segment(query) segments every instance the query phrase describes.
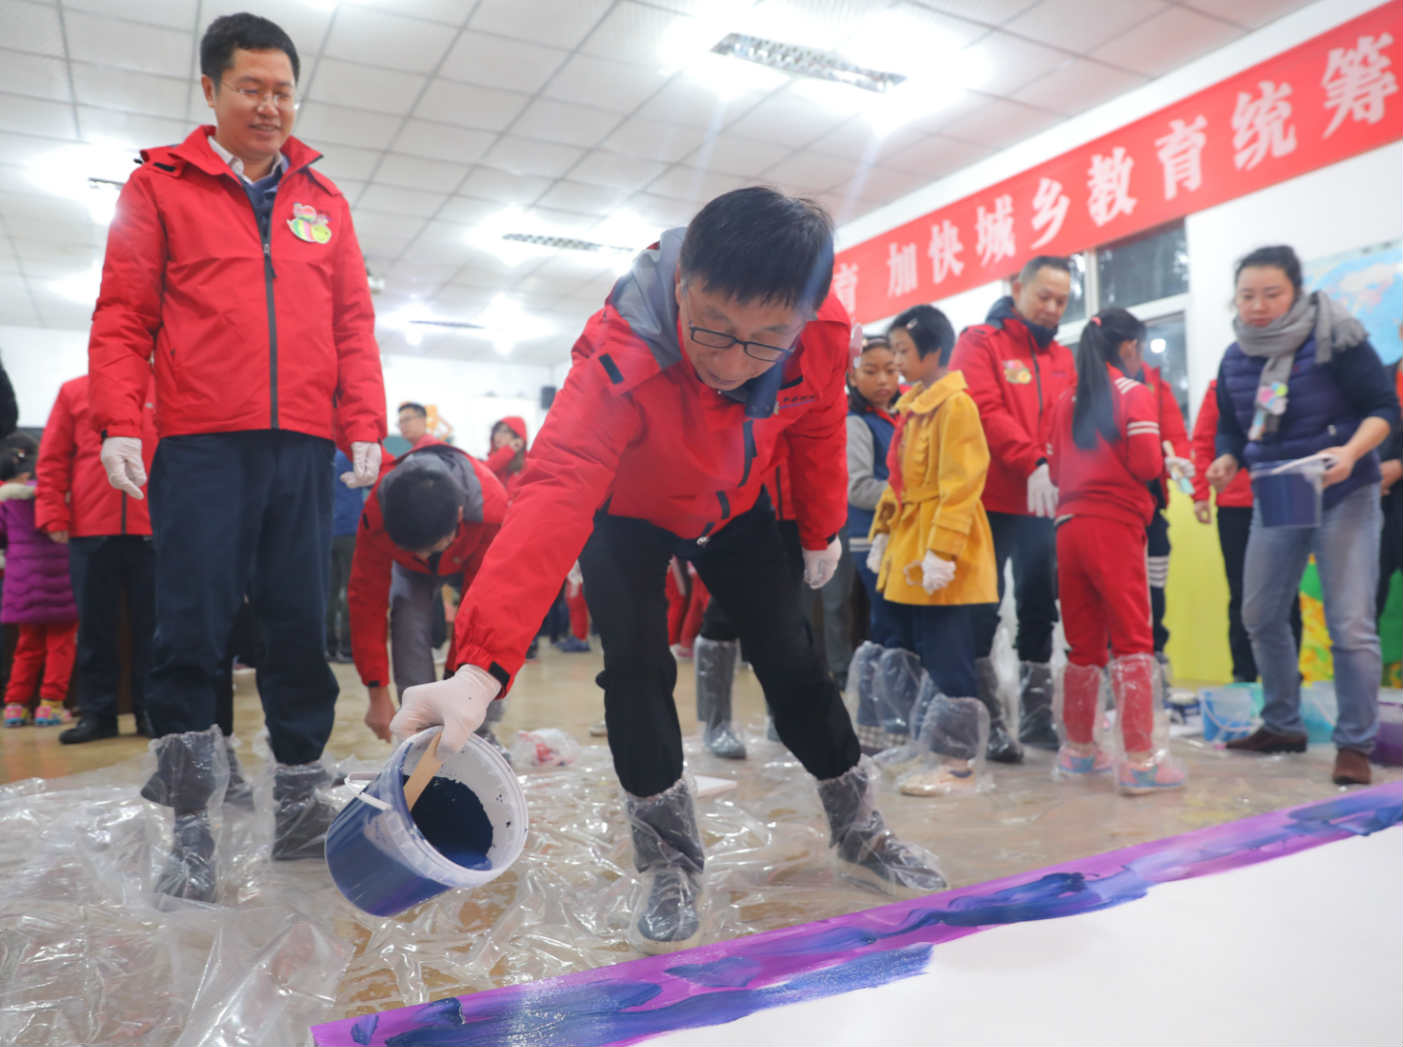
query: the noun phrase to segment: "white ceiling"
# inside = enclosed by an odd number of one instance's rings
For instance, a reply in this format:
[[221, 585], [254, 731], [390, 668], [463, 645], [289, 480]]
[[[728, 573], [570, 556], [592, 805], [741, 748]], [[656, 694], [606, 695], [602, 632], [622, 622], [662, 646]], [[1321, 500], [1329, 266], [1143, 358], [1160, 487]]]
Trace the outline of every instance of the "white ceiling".
[[[828, 91], [819, 102], [794, 81], [754, 90], [736, 83], [725, 100], [687, 71], [665, 72], [659, 49], [670, 41], [713, 35], [717, 0], [286, 0], [265, 12], [287, 30], [300, 49], [302, 105], [294, 133], [326, 154], [319, 166], [349, 198], [368, 265], [387, 285], [377, 301], [383, 350], [500, 361], [485, 338], [433, 332], [412, 348], [391, 320], [408, 315], [477, 322], [497, 294], [513, 295], [542, 330], [534, 336], [524, 327], [507, 359], [538, 364], [562, 363], [583, 320], [601, 305], [618, 263], [575, 251], [509, 265], [471, 239], [475, 228], [514, 203], [531, 229], [579, 238], [617, 238], [620, 212], [630, 215], [638, 247], [658, 229], [685, 223], [701, 202], [734, 187], [760, 181], [817, 197], [841, 224], [1172, 69], [1296, 8], [1306, 0], [735, 0], [765, 26], [803, 25], [847, 37], [875, 17], [896, 16], [943, 39], [989, 71], [980, 87], [878, 139], [859, 110], [858, 92]], [[77, 172], [122, 178], [135, 148], [178, 141], [209, 115], [198, 87], [197, 48], [200, 33], [216, 15], [259, 5], [235, 0], [0, 0], [0, 324], [85, 329], [92, 306], [86, 273], [100, 259], [106, 232], [81, 201], [35, 184], [32, 166], [58, 152], [101, 143], [116, 150], [106, 169]]]

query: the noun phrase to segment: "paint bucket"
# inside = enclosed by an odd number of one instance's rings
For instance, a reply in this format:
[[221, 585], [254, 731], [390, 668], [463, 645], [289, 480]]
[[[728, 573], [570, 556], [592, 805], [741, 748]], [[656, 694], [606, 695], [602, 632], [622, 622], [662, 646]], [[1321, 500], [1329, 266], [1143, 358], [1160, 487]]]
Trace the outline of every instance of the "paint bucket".
[[1331, 742], [1338, 714], [1337, 700], [1333, 683], [1328, 681], [1320, 681], [1304, 686], [1301, 690], [1301, 718], [1310, 744], [1322, 744]]
[[1225, 742], [1245, 737], [1251, 733], [1254, 717], [1260, 709], [1262, 702], [1260, 686], [1255, 684], [1235, 684], [1199, 691], [1199, 698], [1202, 706], [1203, 736], [1205, 741]]
[[1403, 691], [1389, 689], [1380, 693], [1378, 709], [1378, 731], [1371, 758], [1376, 763], [1394, 766], [1403, 766]]
[[1251, 484], [1261, 523], [1264, 527], [1319, 527], [1322, 514], [1322, 478], [1329, 462], [1317, 455], [1291, 461], [1262, 463], [1251, 470]]
[[428, 743], [441, 728], [431, 728], [402, 742], [372, 782], [338, 814], [326, 838], [326, 860], [336, 885], [348, 901], [375, 916], [393, 916], [449, 889], [478, 887], [497, 877], [517, 859], [523, 849], [528, 829], [527, 803], [510, 765], [486, 742], [474, 734], [461, 752], [441, 757], [443, 764], [410, 814], [402, 788]]

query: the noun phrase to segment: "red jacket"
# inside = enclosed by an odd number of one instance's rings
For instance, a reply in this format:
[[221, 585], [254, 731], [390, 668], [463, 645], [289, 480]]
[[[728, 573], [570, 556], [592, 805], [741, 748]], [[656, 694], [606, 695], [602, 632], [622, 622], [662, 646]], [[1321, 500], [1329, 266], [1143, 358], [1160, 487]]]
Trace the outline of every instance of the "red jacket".
[[765, 486], [770, 496], [776, 519], [780, 521], [792, 522], [797, 520], [796, 509], [790, 488], [791, 482], [787, 439], [777, 448], [775, 469]]
[[[135, 499], [111, 486], [100, 459], [101, 437], [91, 423], [88, 376], [80, 376], [62, 384], [44, 429], [36, 471], [35, 523], [38, 529], [47, 533], [66, 531], [73, 537], [128, 535], [148, 536], [152, 533], [147, 499]], [[157, 442], [155, 430], [154, 379], [148, 371], [147, 388], [141, 411], [142, 456], [149, 476]]]
[[772, 473], [782, 444], [788, 444], [790, 488], [804, 548], [824, 549], [846, 518], [845, 387], [850, 322], [842, 306], [831, 295], [803, 331], [791, 356], [731, 395], [718, 393], [701, 382], [681, 347], [674, 283], [683, 230], [672, 230], [639, 257], [632, 272], [618, 281], [603, 310], [592, 317], [574, 346], [572, 368], [533, 444], [522, 485], [500, 536], [457, 615], [457, 660], [489, 670], [505, 685], [520, 666], [525, 649], [590, 534], [595, 513], [604, 506], [614, 515], [644, 519], [688, 541], [709, 536], [752, 507]]
[[1164, 465], [1155, 397], [1147, 386], [1124, 376], [1119, 370], [1107, 364], [1115, 426], [1121, 437], [1111, 445], [1099, 433], [1094, 449], [1084, 450], [1073, 440], [1074, 390], [1067, 391], [1053, 410], [1048, 455], [1052, 479], [1059, 489], [1058, 517], [1090, 516], [1127, 522], [1139, 528], [1148, 525], [1156, 508], [1148, 484], [1163, 473]]
[[[524, 469], [513, 469], [516, 459], [517, 449], [509, 445], [490, 450], [486, 461], [491, 470], [506, 490], [509, 502], [514, 498], [524, 474]], [[524, 419], [517, 416], [507, 416], [493, 424], [489, 433], [489, 448], [491, 448], [490, 432], [496, 429], [498, 425], [504, 424], [524, 442], [527, 438], [527, 429]]]
[[1075, 385], [1075, 367], [1072, 353], [1054, 339], [1046, 348], [1040, 348], [1021, 317], [1013, 309], [1008, 297], [995, 304], [986, 324], [967, 328], [961, 335], [952, 354], [951, 368], [962, 372], [979, 411], [991, 457], [982, 500], [987, 511], [1027, 516], [1027, 480], [1045, 454], [1051, 412], [1064, 392]]
[[435, 574], [448, 579], [462, 574], [464, 589], [474, 582], [488, 547], [499, 531], [507, 509], [506, 493], [486, 465], [467, 453], [435, 439], [427, 439], [399, 459], [383, 462], [380, 476], [362, 511], [348, 587], [353, 661], [365, 686], [388, 685], [389, 665], [386, 649], [386, 631], [393, 562], [415, 573], [430, 574], [431, 564], [396, 546], [385, 531], [380, 500], [381, 489], [396, 466], [417, 455], [438, 454], [453, 469], [464, 491], [463, 515], [451, 545], [438, 556]]
[[[1143, 383], [1153, 391], [1157, 413], [1156, 417], [1160, 428], [1161, 440], [1169, 442], [1176, 456], [1191, 460], [1192, 450], [1182, 415], [1172, 389], [1157, 368], [1145, 364]], [[1171, 485], [1171, 479], [1166, 463], [1161, 478], [1164, 503], [1167, 506]]]
[[[1219, 416], [1215, 380], [1210, 381], [1194, 425], [1192, 441], [1192, 452], [1196, 471], [1193, 480], [1195, 502], [1210, 500], [1211, 488], [1206, 477], [1207, 469], [1216, 458], [1215, 441]], [[1240, 469], [1226, 489], [1216, 496], [1218, 507], [1252, 507], [1253, 501], [1249, 470]]]
[[157, 395], [157, 427], [161, 436], [280, 428], [331, 439], [337, 424], [346, 441], [377, 442], [386, 435], [385, 396], [364, 261], [352, 227], [348, 203], [330, 181], [310, 168], [320, 155], [293, 137], [283, 145], [288, 162], [273, 205], [268, 245], [263, 243], [250, 201], [238, 177], [207, 143], [212, 127], [200, 127], [178, 146], [149, 149], [124, 186], [109, 233], [101, 287], [89, 339], [93, 426], [108, 436], [139, 437], [149, 364], [154, 352]]

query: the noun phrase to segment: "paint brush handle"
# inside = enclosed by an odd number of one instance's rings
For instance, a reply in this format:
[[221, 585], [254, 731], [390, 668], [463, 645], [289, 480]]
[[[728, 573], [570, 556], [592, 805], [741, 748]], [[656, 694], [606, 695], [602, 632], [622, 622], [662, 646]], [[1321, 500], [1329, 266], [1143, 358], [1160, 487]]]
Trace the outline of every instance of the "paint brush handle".
[[432, 779], [442, 767], [442, 762], [437, 756], [437, 750], [441, 736], [441, 732], [434, 735], [423, 752], [414, 771], [404, 785], [404, 791], [407, 808], [412, 811], [419, 798]]

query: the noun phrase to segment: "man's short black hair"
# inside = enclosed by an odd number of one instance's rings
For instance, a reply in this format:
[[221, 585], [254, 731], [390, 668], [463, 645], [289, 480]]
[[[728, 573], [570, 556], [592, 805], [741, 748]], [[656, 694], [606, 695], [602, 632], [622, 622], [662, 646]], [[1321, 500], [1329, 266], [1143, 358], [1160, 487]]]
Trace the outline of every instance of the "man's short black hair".
[[742, 303], [761, 302], [815, 310], [828, 294], [834, 261], [833, 222], [825, 210], [812, 200], [787, 196], [769, 187], [755, 186], [734, 190], [712, 200], [689, 222], [682, 247], [679, 268], [683, 280], [698, 279], [703, 290], [718, 293]]
[[417, 402], [407, 401], [400, 404], [397, 409], [397, 414], [406, 410], [409, 410], [421, 417], [427, 418], [427, 408], [422, 404]]
[[420, 453], [408, 456], [388, 473], [380, 485], [379, 494], [385, 531], [395, 545], [410, 552], [423, 552], [456, 532], [463, 496], [446, 465], [436, 455]]
[[1036, 278], [1039, 271], [1044, 268], [1051, 268], [1071, 275], [1071, 263], [1065, 256], [1039, 255], [1028, 260], [1021, 269], [1017, 278], [1020, 283], [1026, 283]]
[[201, 72], [218, 84], [226, 70], [233, 66], [235, 49], [255, 51], [270, 50], [281, 50], [289, 57], [295, 83], [300, 77], [300, 60], [295, 46], [286, 32], [271, 20], [246, 12], [217, 17], [208, 27], [201, 41], [200, 50]]

